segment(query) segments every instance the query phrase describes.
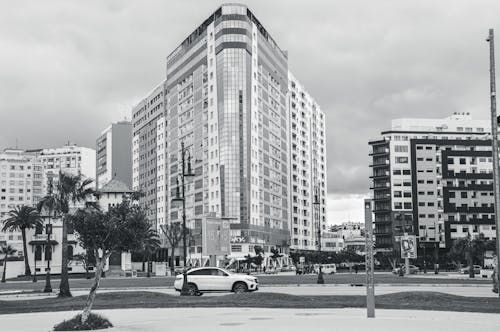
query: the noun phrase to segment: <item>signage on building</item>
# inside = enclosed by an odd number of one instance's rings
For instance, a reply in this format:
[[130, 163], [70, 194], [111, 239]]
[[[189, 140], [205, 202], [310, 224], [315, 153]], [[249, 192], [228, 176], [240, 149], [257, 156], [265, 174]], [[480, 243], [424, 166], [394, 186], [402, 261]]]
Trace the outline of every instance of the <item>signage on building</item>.
[[405, 236], [401, 236], [400, 240], [401, 248], [401, 258], [413, 258], [411, 259], [417, 258], [416, 241], [416, 236], [414, 235], [403, 235]]
[[226, 255], [230, 253], [230, 244], [231, 240], [230, 233], [230, 220], [226, 219], [216, 218], [204, 218], [202, 222], [202, 237], [203, 255]]

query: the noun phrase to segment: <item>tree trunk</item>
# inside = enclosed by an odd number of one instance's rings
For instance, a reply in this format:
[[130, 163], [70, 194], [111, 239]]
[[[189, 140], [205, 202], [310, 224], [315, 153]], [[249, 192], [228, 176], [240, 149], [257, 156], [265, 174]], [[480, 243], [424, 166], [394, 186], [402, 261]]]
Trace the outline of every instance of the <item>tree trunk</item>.
[[469, 278], [473, 278], [475, 277], [474, 270], [473, 262], [472, 251], [470, 247], [469, 249], [468, 261], [469, 267]]
[[175, 257], [174, 250], [176, 249], [172, 248], [172, 252], [170, 256], [171, 256], [171, 261], [170, 266], [171, 274], [174, 275], [175, 271]]
[[62, 247], [61, 272], [61, 278], [58, 297], [71, 297], [72, 295], [70, 291], [68, 276], [68, 248], [67, 229], [66, 214], [62, 219], [62, 239], [61, 243]]
[[6, 282], [6, 271], [7, 257], [7, 253], [4, 259], [3, 270], [1, 282], [4, 283]]
[[31, 274], [30, 266], [29, 265], [27, 249], [26, 236], [26, 229], [24, 228], [21, 229], [23, 244], [23, 248], [25, 268], [25, 274], [26, 276], [30, 276]]
[[104, 267], [105, 264], [111, 253], [108, 253], [104, 255], [102, 259], [97, 258], [98, 262], [97, 265], [97, 269], [95, 274], [94, 281], [91, 288], [82, 313], [81, 318], [81, 324], [85, 324], [91, 312], [92, 307], [95, 299], [97, 289], [98, 289]]

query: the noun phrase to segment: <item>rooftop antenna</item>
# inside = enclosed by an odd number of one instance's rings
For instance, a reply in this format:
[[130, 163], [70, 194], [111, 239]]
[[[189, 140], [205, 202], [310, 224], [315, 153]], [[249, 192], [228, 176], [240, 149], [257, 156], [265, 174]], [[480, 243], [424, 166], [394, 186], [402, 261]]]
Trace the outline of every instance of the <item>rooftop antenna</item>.
[[[496, 94], [495, 71], [494, 37], [494, 29], [489, 29], [489, 35], [487, 40], [489, 43], [490, 67], [490, 96], [491, 118], [492, 142], [493, 167], [494, 189], [495, 202], [494, 206], [496, 227], [496, 247], [500, 249], [500, 191], [499, 170], [498, 141], [498, 124], [496, 106]], [[500, 266], [500, 252], [497, 248], [497, 266]], [[497, 280], [497, 288], [500, 280], [500, 275], [498, 272], [496, 276]], [[500, 292], [498, 292], [498, 293], [500, 297]]]
[[16, 138], [15, 141], [15, 148], [18, 149], [18, 138]]

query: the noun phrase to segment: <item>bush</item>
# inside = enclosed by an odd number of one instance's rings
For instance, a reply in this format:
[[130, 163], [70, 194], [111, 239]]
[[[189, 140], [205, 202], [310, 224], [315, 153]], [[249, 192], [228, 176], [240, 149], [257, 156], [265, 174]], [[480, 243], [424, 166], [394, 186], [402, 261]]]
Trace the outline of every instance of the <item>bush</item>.
[[91, 312], [85, 324], [81, 324], [81, 313], [71, 319], [58, 324], [54, 326], [54, 331], [81, 331], [90, 330], [105, 329], [113, 327], [113, 326], [109, 320], [99, 315], [92, 313]]

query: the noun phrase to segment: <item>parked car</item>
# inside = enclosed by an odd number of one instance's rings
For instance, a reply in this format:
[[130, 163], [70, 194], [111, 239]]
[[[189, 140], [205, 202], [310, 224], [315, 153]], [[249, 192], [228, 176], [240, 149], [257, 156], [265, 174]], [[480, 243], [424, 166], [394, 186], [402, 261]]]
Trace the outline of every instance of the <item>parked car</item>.
[[[194, 268], [188, 271], [187, 274], [188, 289], [191, 295], [199, 295], [205, 292], [229, 292], [240, 293], [258, 290], [258, 279], [255, 277], [247, 275], [232, 273], [222, 268], [210, 267], [203, 267], [201, 268]], [[183, 274], [177, 275], [174, 284], [175, 291], [181, 291], [183, 284]]]
[[[335, 274], [336, 272], [336, 264], [321, 264], [321, 269], [323, 274]], [[319, 272], [319, 266], [320, 265], [316, 264], [314, 266], [314, 271], [317, 275]]]
[[[419, 272], [419, 268], [417, 266], [413, 265], [409, 265], [409, 270], [410, 274], [417, 274]], [[403, 273], [405, 273], [405, 267], [404, 265], [400, 267], [395, 267], [392, 271], [392, 273], [398, 275], [401, 268], [402, 270], [403, 268]]]
[[[477, 265], [473, 265], [474, 274], [480, 274], [481, 272], [481, 266]], [[468, 266], [460, 269], [459, 272], [463, 274], [468, 274], [469, 272], [469, 268]]]

